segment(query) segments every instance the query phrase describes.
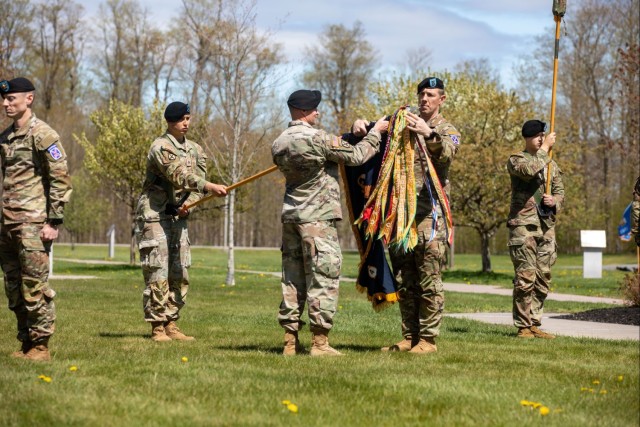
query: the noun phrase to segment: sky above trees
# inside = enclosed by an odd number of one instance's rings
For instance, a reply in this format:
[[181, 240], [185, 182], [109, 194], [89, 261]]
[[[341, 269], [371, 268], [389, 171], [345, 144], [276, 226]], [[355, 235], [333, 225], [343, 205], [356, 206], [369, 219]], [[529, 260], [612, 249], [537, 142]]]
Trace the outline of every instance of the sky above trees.
[[[384, 0], [256, 0], [256, 23], [263, 30], [273, 32], [273, 41], [282, 43], [285, 56], [293, 67], [301, 62], [306, 47], [314, 45], [323, 29], [332, 24], [342, 24], [350, 28], [356, 20], [362, 22], [367, 38], [378, 52], [381, 70], [404, 70], [409, 52], [425, 47], [431, 51], [429, 64], [436, 70], [451, 69], [463, 61], [486, 58], [494, 69], [499, 71], [503, 83], [509, 87], [516, 83], [512, 75], [512, 65], [522, 56], [532, 52], [533, 37], [548, 33], [553, 40], [555, 26], [552, 13], [552, 0]], [[162, 27], [178, 19], [181, 2], [174, 0], [138, 0], [142, 7], [146, 8], [152, 21]], [[86, 0], [79, 2], [85, 6], [85, 18], [89, 20], [95, 15], [102, 0]], [[581, 0], [568, 1], [570, 7], [579, 5]], [[565, 22], [571, 28], [570, 11]]]

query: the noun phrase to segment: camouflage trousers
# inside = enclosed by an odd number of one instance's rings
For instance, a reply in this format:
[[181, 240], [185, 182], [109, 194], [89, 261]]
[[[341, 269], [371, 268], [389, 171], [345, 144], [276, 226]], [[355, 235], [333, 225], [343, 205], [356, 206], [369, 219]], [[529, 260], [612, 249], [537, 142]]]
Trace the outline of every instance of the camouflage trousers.
[[418, 243], [412, 252], [405, 253], [390, 248], [389, 252], [393, 271], [398, 285], [399, 305], [402, 321], [402, 335], [406, 338], [418, 337], [425, 338], [433, 338], [438, 336], [443, 315], [445, 298], [443, 284], [441, 278], [441, 271], [445, 263], [446, 251], [446, 232], [443, 217], [439, 213], [434, 239], [429, 242], [433, 228], [433, 221], [431, 217], [427, 217], [418, 223]]
[[188, 236], [187, 219], [165, 220], [157, 222], [138, 222], [136, 232], [145, 286], [143, 293], [143, 305], [145, 322], [160, 322], [175, 321], [179, 319], [179, 312], [185, 304], [189, 286], [188, 268], [191, 264], [190, 244]]
[[282, 235], [282, 289], [283, 299], [280, 306], [278, 320], [281, 326], [287, 331], [299, 331], [302, 325], [301, 317], [307, 302], [311, 332], [328, 332], [332, 327], [337, 305], [339, 289], [339, 277], [341, 270], [342, 256], [334, 220], [305, 223], [284, 223]]
[[48, 284], [49, 266], [49, 253], [51, 249], [51, 242], [42, 242], [39, 235], [44, 224], [23, 223], [7, 225], [2, 224], [0, 230], [0, 264], [4, 273], [5, 292], [8, 299], [8, 308], [14, 312], [17, 319], [17, 339], [23, 342], [46, 343], [54, 332], [56, 315], [54, 300], [56, 293]]
[[555, 228], [540, 227], [535, 225], [509, 226], [509, 252], [515, 271], [513, 301], [513, 320], [516, 327], [521, 328], [541, 325], [544, 303], [551, 285], [551, 268], [555, 263], [557, 256], [556, 251]]

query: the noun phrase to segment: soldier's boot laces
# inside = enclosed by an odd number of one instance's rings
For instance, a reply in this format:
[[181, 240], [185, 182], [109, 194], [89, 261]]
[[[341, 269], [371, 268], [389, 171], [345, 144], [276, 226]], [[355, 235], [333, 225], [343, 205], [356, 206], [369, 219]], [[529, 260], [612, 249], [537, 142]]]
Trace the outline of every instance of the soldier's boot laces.
[[426, 354], [433, 353], [437, 352], [437, 347], [434, 338], [420, 338], [417, 344], [410, 349], [408, 353], [415, 354], [419, 354], [421, 355]]
[[298, 332], [285, 331], [283, 355], [288, 356], [305, 353], [306, 351], [305, 349], [299, 341], [298, 336]]
[[11, 356], [15, 358], [24, 358], [25, 354], [33, 347], [33, 343], [30, 341], [23, 341], [21, 345], [21, 349], [12, 353]]
[[410, 337], [407, 337], [397, 343], [390, 346], [380, 348], [382, 352], [408, 352], [416, 343], [417, 345], [417, 340], [415, 340]]
[[536, 338], [551, 339], [557, 338], [555, 337], [557, 336], [548, 333], [541, 330], [536, 326], [531, 326], [530, 330]]
[[50, 361], [51, 359], [50, 353], [47, 344], [37, 344], [32, 347], [28, 352], [24, 354], [23, 358], [28, 360], [39, 361]]
[[314, 357], [319, 356], [343, 356], [343, 354], [338, 351], [330, 346], [328, 341], [328, 337], [326, 333], [314, 333], [312, 338], [313, 342], [312, 347], [310, 351], [310, 355]]
[[524, 338], [526, 339], [535, 338], [535, 336], [533, 332], [532, 332], [530, 328], [519, 328], [517, 335], [518, 338]]
[[170, 321], [165, 324], [165, 332], [168, 337], [173, 340], [186, 341], [191, 341], [195, 340], [195, 337], [186, 335], [179, 329], [174, 321]]
[[152, 334], [151, 338], [153, 341], [160, 342], [166, 342], [171, 341], [171, 338], [167, 335], [164, 327], [162, 322], [152, 322]]

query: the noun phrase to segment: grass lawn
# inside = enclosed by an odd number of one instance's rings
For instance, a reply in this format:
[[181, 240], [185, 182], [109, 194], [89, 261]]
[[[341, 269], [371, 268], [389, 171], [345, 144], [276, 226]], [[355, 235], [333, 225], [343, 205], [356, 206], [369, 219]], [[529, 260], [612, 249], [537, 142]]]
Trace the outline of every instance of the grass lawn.
[[[9, 357], [16, 348], [14, 315], [5, 308], [0, 311], [0, 426], [195, 426], [240, 425], [271, 426], [290, 425], [331, 426], [374, 425], [497, 426], [524, 425], [637, 426], [639, 413], [639, 342], [568, 338], [522, 341], [514, 338], [514, 328], [451, 318], [444, 319], [438, 353], [426, 357], [381, 353], [378, 348], [399, 340], [399, 315], [397, 305], [379, 313], [373, 312], [365, 297], [355, 291], [352, 283], [343, 283], [331, 344], [347, 354], [341, 358], [281, 357], [282, 333], [275, 318], [280, 299], [279, 278], [268, 275], [237, 274], [235, 287], [223, 287], [225, 258], [223, 252], [195, 248], [189, 302], [179, 323], [185, 331], [198, 337], [196, 342], [152, 343], [149, 326], [143, 322], [141, 306], [142, 276], [138, 267], [56, 262], [56, 274], [93, 275], [98, 279], [70, 280], [52, 279], [58, 311], [57, 332], [51, 343], [53, 362], [38, 365]], [[510, 311], [510, 297], [447, 293], [447, 312]], [[238, 251], [237, 269], [279, 270], [278, 251]], [[69, 254], [59, 245], [55, 256], [101, 260], [94, 247], [82, 247]], [[548, 311], [578, 311], [602, 305], [549, 301]], [[524, 400], [548, 407], [547, 415], [520, 402]], [[346, 271], [355, 271], [356, 257], [346, 255]], [[308, 349], [310, 337], [306, 327], [300, 336]], [[289, 411], [282, 400], [297, 404], [298, 413]], [[128, 260], [125, 248], [116, 257]]]

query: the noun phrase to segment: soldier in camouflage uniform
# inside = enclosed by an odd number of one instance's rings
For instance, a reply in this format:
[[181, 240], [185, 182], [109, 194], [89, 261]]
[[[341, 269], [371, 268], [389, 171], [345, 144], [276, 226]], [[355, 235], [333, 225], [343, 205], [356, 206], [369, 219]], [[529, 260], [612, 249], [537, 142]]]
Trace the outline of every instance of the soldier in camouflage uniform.
[[[514, 324], [518, 329], [518, 338], [556, 338], [540, 329], [543, 308], [551, 283], [551, 267], [557, 259], [555, 232], [556, 215], [560, 210], [564, 201], [564, 188], [561, 176], [562, 172], [548, 154], [556, 139], [555, 133], [550, 133], [545, 137], [546, 124], [538, 120], [530, 120], [523, 125], [522, 134], [525, 140], [525, 150], [511, 155], [506, 163], [511, 179], [512, 196], [508, 220], [509, 236], [508, 242], [510, 255], [515, 271], [513, 302], [513, 314]], [[552, 170], [550, 194], [545, 194], [545, 183], [549, 166]]]
[[278, 319], [285, 332], [284, 355], [294, 355], [302, 351], [297, 335], [303, 324], [301, 318], [306, 302], [313, 341], [311, 356], [331, 356], [342, 355], [328, 344], [328, 335], [333, 325], [333, 318], [336, 311], [342, 258], [335, 222], [342, 219], [338, 173], [338, 164], [361, 165], [375, 155], [378, 150], [382, 132], [386, 130], [388, 122], [381, 118], [366, 137], [354, 147], [338, 137], [313, 128], [319, 115], [317, 107], [321, 100], [320, 91], [300, 90], [292, 93], [288, 100], [292, 120], [287, 128], [272, 144], [272, 159], [286, 178], [286, 183], [282, 215], [283, 228], [282, 261], [282, 287], [283, 299], [280, 307]]
[[195, 340], [180, 331], [176, 324], [186, 300], [189, 284], [188, 270], [191, 260], [187, 224], [188, 211], [185, 205], [195, 202], [210, 192], [222, 197], [227, 193], [224, 186], [211, 183], [205, 179], [207, 157], [200, 146], [186, 137], [191, 117], [188, 104], [173, 102], [167, 106], [164, 115], [168, 125], [167, 132], [152, 143], [147, 159], [146, 177], [137, 207], [136, 222], [136, 233], [145, 285], [143, 296], [144, 318], [152, 327], [152, 340], [159, 342], [178, 340]]
[[[403, 339], [394, 345], [383, 347], [381, 351], [399, 351], [422, 355], [438, 351], [434, 340], [439, 334], [444, 308], [444, 292], [441, 274], [446, 258], [446, 231], [442, 207], [436, 196], [434, 184], [427, 176], [429, 175], [426, 155], [430, 157], [441, 185], [448, 192], [448, 172], [452, 161], [459, 148], [461, 137], [456, 128], [441, 115], [439, 110], [446, 98], [444, 84], [441, 79], [434, 77], [427, 77], [418, 84], [417, 91], [420, 116], [408, 111], [406, 117], [407, 123], [416, 152], [414, 167], [417, 199], [416, 222], [418, 233], [418, 243], [412, 252], [405, 253], [398, 249], [388, 249], [395, 278], [398, 284], [399, 301], [402, 323], [401, 328]], [[354, 131], [363, 125], [357, 121], [354, 125]]]
[[5, 290], [8, 300], [9, 309], [15, 313], [17, 319], [18, 339], [22, 343], [21, 350], [13, 353], [14, 357], [46, 361], [50, 360], [48, 343], [54, 332], [56, 315], [54, 300], [56, 293], [48, 284], [49, 254], [52, 243], [58, 236], [58, 226], [62, 224], [64, 207], [72, 192], [65, 152], [60, 142], [58, 134], [46, 123], [36, 118], [31, 109], [35, 94], [35, 87], [27, 78], [17, 78], [0, 82], [0, 90], [6, 115], [14, 122], [0, 135], [0, 150], [3, 177], [2, 214], [0, 229], [0, 262], [4, 275]]

